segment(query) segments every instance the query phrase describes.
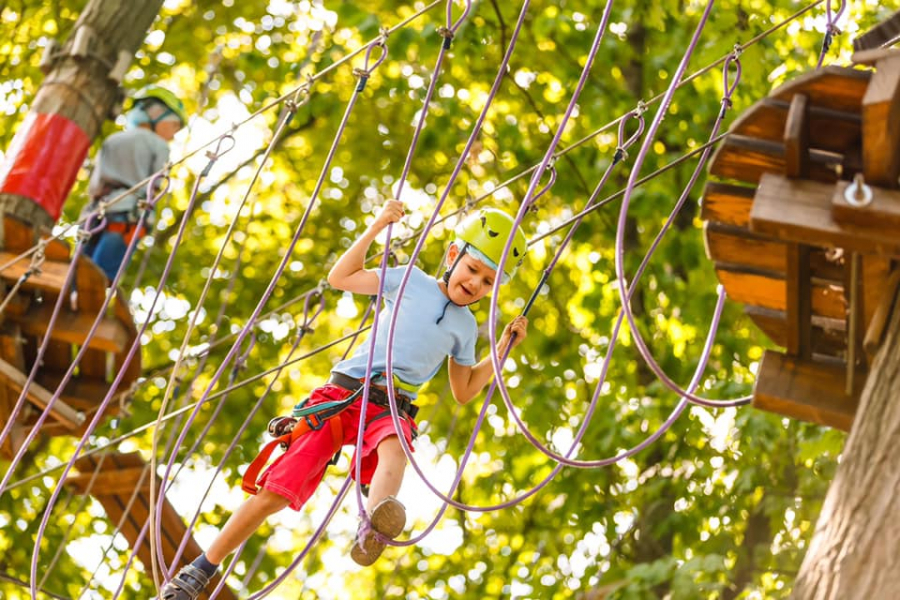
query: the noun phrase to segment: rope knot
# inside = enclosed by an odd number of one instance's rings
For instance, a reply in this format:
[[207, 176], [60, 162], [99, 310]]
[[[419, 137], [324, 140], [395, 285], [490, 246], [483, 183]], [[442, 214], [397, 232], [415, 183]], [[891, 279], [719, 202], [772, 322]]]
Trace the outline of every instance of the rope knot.
[[445, 49], [449, 49], [455, 36], [454, 31], [448, 27], [442, 26], [437, 29], [437, 33], [444, 38], [443, 47]]
[[642, 115], [648, 111], [649, 107], [647, 103], [643, 100], [639, 100], [636, 107], [635, 112], [635, 116], [638, 117]]

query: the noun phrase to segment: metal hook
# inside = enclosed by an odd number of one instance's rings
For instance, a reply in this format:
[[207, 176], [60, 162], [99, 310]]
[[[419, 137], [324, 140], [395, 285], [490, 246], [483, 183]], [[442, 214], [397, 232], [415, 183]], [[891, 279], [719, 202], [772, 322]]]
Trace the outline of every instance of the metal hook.
[[857, 173], [851, 183], [844, 191], [844, 197], [847, 203], [854, 207], [863, 207], [869, 205], [873, 199], [873, 195], [870, 187], [866, 184], [862, 173]]

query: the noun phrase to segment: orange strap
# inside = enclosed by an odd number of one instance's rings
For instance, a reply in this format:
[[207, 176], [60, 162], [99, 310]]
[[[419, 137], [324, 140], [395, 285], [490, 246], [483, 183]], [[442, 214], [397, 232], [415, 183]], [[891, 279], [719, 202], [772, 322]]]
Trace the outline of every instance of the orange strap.
[[107, 222], [106, 229], [107, 231], [120, 234], [123, 236], [125, 244], [130, 244], [133, 237], [137, 234], [140, 240], [145, 234], [145, 229], [143, 226], [138, 228], [136, 223], [116, 221]]
[[277, 438], [265, 445], [258, 455], [249, 465], [242, 478], [242, 489], [249, 494], [255, 494], [259, 492], [258, 481], [260, 473], [277, 447], [283, 444], [287, 447], [300, 437], [311, 431], [320, 429], [325, 420], [329, 423], [332, 436], [333, 455], [337, 453], [343, 444], [342, 428], [340, 420], [334, 418], [335, 415], [323, 419], [314, 414], [298, 420], [292, 431]]

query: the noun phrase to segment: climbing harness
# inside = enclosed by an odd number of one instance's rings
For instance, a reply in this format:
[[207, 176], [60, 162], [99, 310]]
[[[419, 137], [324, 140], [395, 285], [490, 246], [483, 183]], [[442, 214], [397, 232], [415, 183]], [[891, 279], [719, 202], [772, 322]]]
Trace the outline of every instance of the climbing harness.
[[[303, 400], [294, 409], [291, 416], [282, 416], [273, 418], [268, 425], [268, 433], [275, 438], [263, 447], [257, 456], [249, 465], [242, 479], [242, 489], [249, 494], [257, 494], [259, 475], [276, 448], [286, 449], [299, 438], [313, 431], [320, 431], [328, 422], [331, 432], [333, 451], [337, 457], [343, 444], [343, 434], [340, 421], [335, 418], [356, 402], [365, 390], [365, 381], [336, 372], [331, 374], [327, 384], [335, 385], [352, 393], [343, 400], [321, 402], [311, 406], [307, 406], [308, 399]], [[368, 422], [389, 416], [389, 399], [385, 390], [375, 385], [369, 385], [369, 402], [386, 409]], [[419, 409], [409, 398], [401, 394], [396, 394], [398, 411], [413, 421]]]

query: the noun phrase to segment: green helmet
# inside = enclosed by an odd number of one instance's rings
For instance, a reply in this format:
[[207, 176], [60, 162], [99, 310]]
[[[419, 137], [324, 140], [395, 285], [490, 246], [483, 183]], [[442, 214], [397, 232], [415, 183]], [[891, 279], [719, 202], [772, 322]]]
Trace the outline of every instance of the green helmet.
[[[501, 210], [490, 208], [484, 208], [466, 218], [456, 229], [456, 237], [479, 251], [493, 263], [494, 269], [499, 264], [506, 244], [511, 234], [515, 221], [511, 216]], [[513, 236], [513, 240], [504, 270], [505, 279], [512, 278], [517, 268], [523, 260], [527, 247], [527, 238], [519, 226]]]
[[146, 100], [154, 99], [165, 104], [167, 108], [181, 120], [182, 125], [186, 125], [188, 120], [186, 111], [183, 102], [172, 92], [168, 89], [159, 85], [151, 84], [144, 87], [134, 94], [133, 101], [135, 105], [139, 105]]

